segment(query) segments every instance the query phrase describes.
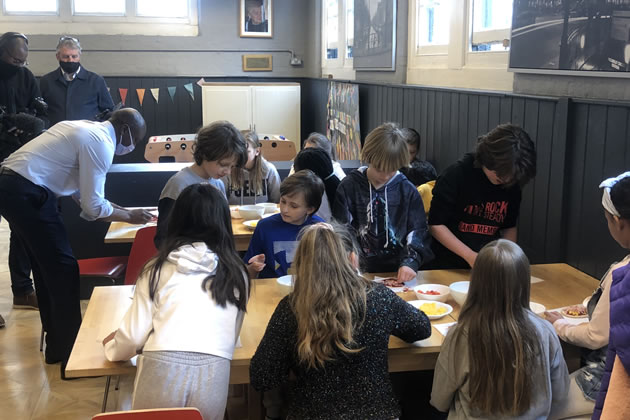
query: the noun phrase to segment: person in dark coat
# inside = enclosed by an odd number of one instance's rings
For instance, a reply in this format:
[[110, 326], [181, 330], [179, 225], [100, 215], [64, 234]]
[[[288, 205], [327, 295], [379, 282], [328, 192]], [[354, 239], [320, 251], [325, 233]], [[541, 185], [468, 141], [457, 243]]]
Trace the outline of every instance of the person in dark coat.
[[97, 120], [96, 116], [106, 110], [111, 110], [115, 107], [103, 77], [86, 69], [80, 64], [81, 52], [81, 45], [77, 39], [69, 36], [61, 36], [56, 51], [56, 57], [59, 63], [59, 67], [41, 78], [40, 83], [42, 95], [49, 107], [48, 115], [51, 125], [67, 120]]

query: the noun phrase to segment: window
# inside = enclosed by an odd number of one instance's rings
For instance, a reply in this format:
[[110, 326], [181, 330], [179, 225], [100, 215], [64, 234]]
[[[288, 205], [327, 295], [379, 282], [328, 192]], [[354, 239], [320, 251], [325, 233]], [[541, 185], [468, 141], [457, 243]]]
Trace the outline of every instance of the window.
[[418, 0], [417, 5], [417, 47], [432, 46], [438, 45], [445, 46], [449, 44], [451, 9], [451, 0]]
[[353, 60], [354, 28], [354, 0], [322, 0], [323, 8], [322, 44], [324, 44], [322, 60], [322, 72], [325, 74], [332, 74], [334, 78], [354, 79]]
[[510, 30], [512, 21], [512, 0], [474, 0], [473, 4], [472, 23], [471, 51], [505, 51], [509, 49]]
[[82, 0], [74, 0], [73, 5], [74, 15], [103, 15], [124, 16], [126, 11], [125, 0], [110, 0], [104, 1]]
[[49, 34], [70, 33], [78, 35], [89, 34], [163, 35], [168, 36], [196, 36], [198, 32], [197, 11], [198, 0], [3, 0], [3, 14], [0, 18], [0, 23], [11, 23], [12, 30], [30, 34]]
[[326, 24], [325, 29], [326, 37], [326, 59], [337, 59], [339, 47], [338, 45], [339, 23], [339, 7], [337, 0], [327, 0], [326, 9]]
[[57, 0], [4, 0], [4, 10], [5, 14], [29, 14], [33, 13], [48, 14], [57, 14]]

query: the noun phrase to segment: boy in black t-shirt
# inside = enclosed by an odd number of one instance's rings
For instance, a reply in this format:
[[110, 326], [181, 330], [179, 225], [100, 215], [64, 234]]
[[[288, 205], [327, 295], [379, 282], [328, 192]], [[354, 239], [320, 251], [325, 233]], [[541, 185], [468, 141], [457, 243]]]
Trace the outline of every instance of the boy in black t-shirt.
[[536, 174], [536, 155], [535, 146], [527, 133], [519, 127], [511, 124], [504, 124], [498, 126], [487, 134], [479, 138], [475, 152], [467, 154], [460, 160], [446, 169], [438, 179], [434, 188], [428, 224], [434, 239], [433, 248], [436, 258], [429, 268], [472, 268], [478, 252], [485, 244], [502, 237], [516, 242], [517, 234], [516, 227], [521, 199], [521, 188]]

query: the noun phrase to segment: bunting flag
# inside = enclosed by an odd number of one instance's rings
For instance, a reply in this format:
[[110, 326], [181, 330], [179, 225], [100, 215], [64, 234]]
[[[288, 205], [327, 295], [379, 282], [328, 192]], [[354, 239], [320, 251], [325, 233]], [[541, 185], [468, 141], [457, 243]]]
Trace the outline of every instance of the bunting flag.
[[119, 88], [120, 97], [123, 104], [124, 105], [126, 105], [126, 98], [128, 90], [129, 89], [123, 88]]
[[159, 103], [159, 88], [151, 88], [150, 90], [152, 95], [157, 103]]
[[110, 92], [110, 87], [107, 87], [108, 92]]
[[194, 95], [193, 84], [191, 83], [187, 83], [189, 84], [185, 84], [184, 87], [188, 92], [192, 100], [194, 101]]
[[199, 79], [196, 83], [197, 85], [201, 87], [204, 83], [206, 83], [204, 78], [203, 77]]
[[145, 92], [145, 89], [142, 89], [138, 88], [136, 90], [140, 105], [142, 106], [143, 104], [143, 100]]
[[174, 97], [176, 90], [176, 86], [170, 86], [168, 87], [167, 87], [169, 95], [170, 95], [172, 101], [174, 102]]

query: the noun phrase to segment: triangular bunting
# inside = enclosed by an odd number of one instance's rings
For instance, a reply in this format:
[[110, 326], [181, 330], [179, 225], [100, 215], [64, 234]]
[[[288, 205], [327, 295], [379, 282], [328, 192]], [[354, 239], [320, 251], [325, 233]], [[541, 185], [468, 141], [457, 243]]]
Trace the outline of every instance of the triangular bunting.
[[191, 83], [187, 83], [189, 84], [185, 84], [184, 87], [188, 92], [191, 97], [191, 98], [194, 102], [194, 95], [193, 84]]
[[110, 87], [107, 87], [108, 92], [110, 92]]
[[136, 89], [136, 90], [140, 105], [142, 106], [143, 104], [143, 100], [145, 92], [145, 89]]
[[128, 90], [129, 89], [123, 88], [119, 88], [119, 90], [121, 101], [125, 106], [126, 98]]
[[174, 97], [176, 90], [176, 86], [171, 86], [167, 87], [169, 94], [173, 102], [174, 102]]
[[203, 77], [199, 79], [196, 83], [197, 85], [201, 87], [204, 83], [206, 83], [204, 78]]
[[151, 88], [150, 90], [152, 95], [157, 103], [159, 103], [159, 88]]

